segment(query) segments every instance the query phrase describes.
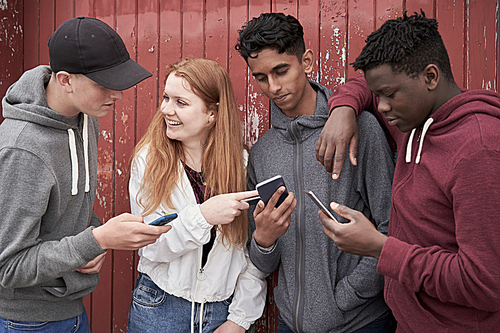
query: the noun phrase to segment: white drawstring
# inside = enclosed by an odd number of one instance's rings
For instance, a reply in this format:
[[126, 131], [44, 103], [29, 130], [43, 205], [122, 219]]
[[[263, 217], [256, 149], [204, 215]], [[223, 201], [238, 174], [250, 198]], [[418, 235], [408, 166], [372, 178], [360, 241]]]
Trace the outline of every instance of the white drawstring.
[[[419, 164], [421, 157], [422, 148], [426, 133], [433, 122], [435, 120], [432, 118], [428, 118], [424, 124], [420, 138], [419, 147], [416, 159], [414, 163]], [[416, 132], [416, 128], [414, 128], [411, 133], [407, 143], [407, 148], [405, 158], [405, 162], [410, 164], [411, 160], [412, 144], [414, 136]]]
[[203, 299], [203, 300], [200, 307], [200, 313], [199, 328], [199, 332], [202, 333], [203, 325], [203, 313], [204, 305], [206, 301], [206, 299]]
[[407, 147], [405, 159], [406, 163], [410, 163], [411, 161], [411, 157], [412, 143], [416, 130], [416, 128], [414, 128], [411, 133], [407, 143]]
[[[203, 318], [204, 304], [206, 303], [206, 299], [202, 299], [204, 300], [201, 303], [200, 309], [199, 324], [199, 332], [202, 333], [203, 329]], [[190, 298], [192, 303], [191, 318], [191, 333], [194, 333], [194, 327], [195, 307], [195, 302], [192, 296]]]
[[69, 141], [70, 153], [72, 168], [72, 187], [71, 194], [75, 196], [78, 192], [78, 176], [79, 178], [78, 171], [78, 159], [76, 150], [76, 146], [75, 135], [73, 129], [67, 129], [69, 138], [68, 139]]
[[85, 113], [84, 115], [83, 134], [84, 149], [85, 169], [86, 178], [85, 187], [85, 192], [89, 192], [90, 190], [89, 169], [88, 146], [88, 117]]
[[418, 154], [417, 152], [416, 164], [419, 164], [421, 157], [421, 153], [425, 135], [428, 129], [434, 120], [432, 119], [434, 118], [428, 118], [423, 127], [419, 147]]

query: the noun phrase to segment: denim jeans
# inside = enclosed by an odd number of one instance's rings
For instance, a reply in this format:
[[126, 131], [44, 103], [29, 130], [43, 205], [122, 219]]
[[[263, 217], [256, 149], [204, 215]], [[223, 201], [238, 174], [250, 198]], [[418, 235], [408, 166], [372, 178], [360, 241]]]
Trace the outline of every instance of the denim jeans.
[[[138, 278], [133, 293], [133, 297], [129, 313], [129, 318], [127, 328], [128, 333], [184, 332], [191, 333], [191, 315], [192, 305], [191, 301], [169, 294], [161, 289], [145, 274], [139, 273]], [[203, 333], [213, 332], [218, 327], [227, 321], [228, 309], [233, 297], [229, 297], [226, 301], [205, 303], [203, 307], [203, 316], [202, 321]], [[199, 332], [200, 314], [201, 304], [195, 303], [194, 328], [195, 332]]]
[[54, 333], [91, 333], [87, 314], [84, 307], [83, 313], [79, 316], [60, 321], [42, 322], [29, 322], [9, 320], [0, 318], [0, 333], [27, 332]]
[[[382, 315], [372, 322], [357, 330], [352, 333], [387, 333], [391, 332], [391, 329], [393, 322], [392, 314], [388, 311]], [[285, 323], [279, 315], [278, 320], [278, 333], [294, 333]]]

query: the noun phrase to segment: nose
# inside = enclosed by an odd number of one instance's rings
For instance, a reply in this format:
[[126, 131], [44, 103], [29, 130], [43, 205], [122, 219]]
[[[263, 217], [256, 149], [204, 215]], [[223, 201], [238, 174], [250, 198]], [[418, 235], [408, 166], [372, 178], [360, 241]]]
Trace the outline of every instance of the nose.
[[278, 79], [273, 76], [269, 76], [268, 83], [269, 81], [269, 91], [273, 94], [277, 94], [281, 89], [281, 85]]
[[121, 91], [111, 90], [110, 97], [111, 98], [115, 100], [122, 100], [123, 98], [123, 91]]
[[171, 114], [173, 113], [172, 110], [173, 110], [168, 101], [168, 100], [163, 99], [163, 100], [160, 106], [160, 110], [162, 114], [166, 116], [167, 114]]
[[378, 108], [378, 112], [383, 113], [389, 112], [391, 110], [391, 106], [390, 105], [384, 98], [380, 98], [379, 101]]

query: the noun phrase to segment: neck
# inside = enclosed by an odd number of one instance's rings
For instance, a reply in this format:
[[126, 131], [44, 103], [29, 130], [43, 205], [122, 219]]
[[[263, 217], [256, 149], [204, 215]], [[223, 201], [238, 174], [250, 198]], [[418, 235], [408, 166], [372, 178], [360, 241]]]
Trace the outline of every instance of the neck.
[[436, 101], [434, 108], [431, 113], [432, 114], [437, 110], [444, 104], [449, 100], [462, 93], [461, 92], [461, 91], [454, 81], [453, 82], [445, 85], [444, 84], [442, 88], [437, 91], [436, 91], [438, 98]]
[[288, 116], [293, 118], [300, 115], [314, 115], [315, 110], [316, 106], [317, 93], [308, 81], [304, 88], [304, 92], [301, 99], [298, 103], [294, 109], [284, 113]]
[[183, 144], [185, 160], [184, 161], [190, 168], [198, 172], [202, 172], [202, 168], [203, 148], [201, 144], [200, 144], [196, 146], [191, 146]]

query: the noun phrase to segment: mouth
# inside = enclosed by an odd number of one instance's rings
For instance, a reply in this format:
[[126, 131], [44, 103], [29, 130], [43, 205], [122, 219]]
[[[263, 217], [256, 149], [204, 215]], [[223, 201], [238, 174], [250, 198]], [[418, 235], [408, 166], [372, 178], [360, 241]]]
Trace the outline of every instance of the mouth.
[[395, 126], [397, 121], [400, 118], [392, 117], [385, 117], [385, 118], [390, 126]]
[[173, 126], [177, 126], [182, 124], [182, 123], [178, 121], [174, 121], [172, 120], [166, 119], [167, 124]]
[[288, 95], [289, 94], [284, 94], [286, 95], [282, 95], [274, 98], [273, 100], [275, 103], [279, 103], [284, 101]]

